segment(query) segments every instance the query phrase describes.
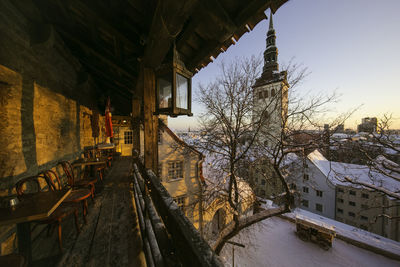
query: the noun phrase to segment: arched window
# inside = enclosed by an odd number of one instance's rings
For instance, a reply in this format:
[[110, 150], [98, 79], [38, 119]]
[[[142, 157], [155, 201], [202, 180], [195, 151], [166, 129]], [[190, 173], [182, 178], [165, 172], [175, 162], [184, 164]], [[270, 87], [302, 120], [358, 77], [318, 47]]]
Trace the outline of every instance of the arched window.
[[258, 92], [259, 99], [263, 99], [263, 92], [261, 91]]
[[275, 95], [275, 89], [272, 89], [271, 92], [271, 97], [274, 97]]
[[268, 90], [265, 90], [264, 93], [264, 98], [268, 98]]

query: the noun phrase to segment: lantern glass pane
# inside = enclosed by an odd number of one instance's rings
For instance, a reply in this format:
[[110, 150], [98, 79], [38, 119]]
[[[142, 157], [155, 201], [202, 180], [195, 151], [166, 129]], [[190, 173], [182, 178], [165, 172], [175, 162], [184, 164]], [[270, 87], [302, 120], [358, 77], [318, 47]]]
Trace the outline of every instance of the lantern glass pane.
[[171, 87], [172, 89], [172, 83], [165, 77], [161, 77], [159, 78], [158, 79], [159, 101], [159, 108], [168, 108], [172, 107], [172, 92]]
[[188, 92], [189, 82], [187, 78], [183, 76], [178, 73], [176, 73], [176, 80], [177, 88], [176, 93], [177, 91], [176, 100], [176, 107], [184, 109], [188, 109]]

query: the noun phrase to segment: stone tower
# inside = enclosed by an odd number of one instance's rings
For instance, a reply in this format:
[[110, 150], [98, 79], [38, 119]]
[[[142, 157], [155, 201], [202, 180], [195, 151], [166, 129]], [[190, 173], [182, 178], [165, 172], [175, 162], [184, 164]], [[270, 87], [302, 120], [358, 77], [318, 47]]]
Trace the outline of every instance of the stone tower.
[[285, 125], [288, 106], [288, 89], [289, 85], [287, 81], [287, 75], [286, 71], [279, 71], [278, 58], [278, 50], [276, 46], [276, 37], [273, 23], [272, 12], [271, 12], [266, 41], [266, 49], [264, 53], [264, 62], [263, 71], [260, 78], [258, 78], [253, 86], [254, 99], [253, 118], [254, 121], [261, 121], [262, 124], [260, 136], [259, 140], [272, 148], [277, 144], [277, 140], [279, 140], [281, 132]]

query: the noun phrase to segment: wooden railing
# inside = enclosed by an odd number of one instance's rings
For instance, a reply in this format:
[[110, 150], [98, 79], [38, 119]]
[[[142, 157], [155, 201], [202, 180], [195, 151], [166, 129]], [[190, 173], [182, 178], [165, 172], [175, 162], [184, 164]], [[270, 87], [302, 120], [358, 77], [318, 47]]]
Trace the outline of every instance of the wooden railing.
[[135, 159], [134, 162], [133, 182], [137, 209], [148, 266], [224, 266], [219, 258], [188, 219], [179, 208], [160, 181], [160, 179], [150, 170], [145, 169], [139, 159]]

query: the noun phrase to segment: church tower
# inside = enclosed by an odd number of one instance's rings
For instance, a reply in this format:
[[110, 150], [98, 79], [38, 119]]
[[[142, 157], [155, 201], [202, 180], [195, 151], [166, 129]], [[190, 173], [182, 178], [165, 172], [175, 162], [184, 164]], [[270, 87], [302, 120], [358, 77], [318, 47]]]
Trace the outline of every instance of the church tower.
[[266, 49], [264, 52], [264, 62], [263, 71], [260, 78], [258, 78], [253, 86], [253, 95], [254, 99], [253, 118], [254, 121], [261, 121], [262, 124], [260, 136], [259, 140], [272, 148], [276, 145], [280, 137], [282, 130], [285, 126], [288, 106], [288, 89], [289, 85], [287, 81], [287, 75], [286, 71], [279, 71], [278, 56], [278, 50], [276, 46], [276, 36], [273, 23], [272, 11], [270, 15], [269, 27], [266, 40]]

